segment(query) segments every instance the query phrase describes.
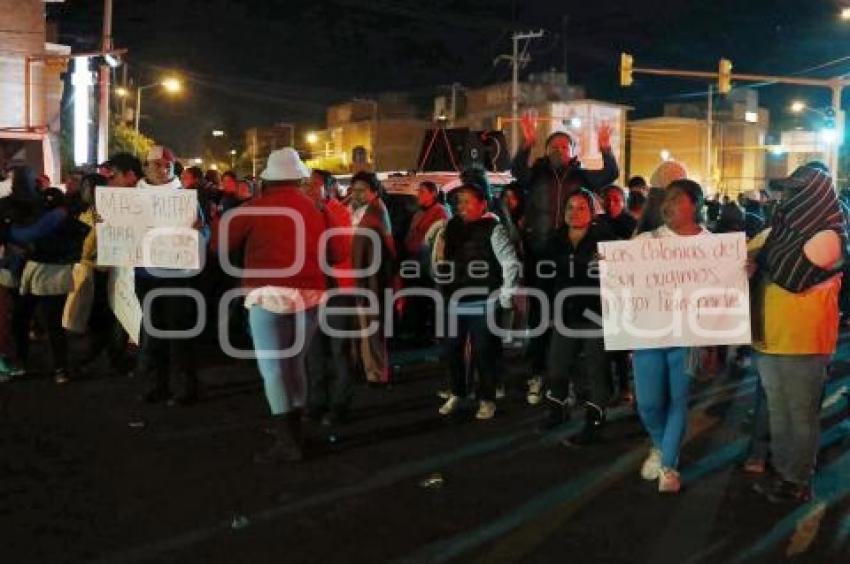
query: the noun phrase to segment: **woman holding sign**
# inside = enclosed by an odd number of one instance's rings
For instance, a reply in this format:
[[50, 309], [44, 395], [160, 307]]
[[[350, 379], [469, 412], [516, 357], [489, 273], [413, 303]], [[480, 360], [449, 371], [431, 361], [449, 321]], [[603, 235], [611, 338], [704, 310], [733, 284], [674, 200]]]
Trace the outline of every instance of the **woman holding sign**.
[[[659, 493], [677, 493], [682, 486], [677, 468], [681, 443], [685, 435], [687, 423], [688, 399], [691, 377], [688, 367], [689, 348], [680, 347], [666, 348], [636, 350], [633, 355], [633, 362], [637, 404], [640, 417], [650, 436], [653, 446], [641, 469], [641, 475], [645, 480], [659, 480]], [[710, 233], [702, 226], [703, 191], [700, 185], [690, 180], [674, 180], [668, 187], [661, 208], [664, 225], [638, 236], [656, 238], [697, 236]]]

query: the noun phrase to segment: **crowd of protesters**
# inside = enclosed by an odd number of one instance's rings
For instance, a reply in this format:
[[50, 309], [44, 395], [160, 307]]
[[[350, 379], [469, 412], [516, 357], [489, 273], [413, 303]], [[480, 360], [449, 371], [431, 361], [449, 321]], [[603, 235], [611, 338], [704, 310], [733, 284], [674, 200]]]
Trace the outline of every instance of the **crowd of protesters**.
[[[157, 145], [141, 160], [127, 153], [116, 154], [90, 174], [71, 175], [62, 191], [24, 165], [7, 170], [6, 195], [0, 199], [0, 377], [5, 381], [26, 376], [31, 338], [45, 336], [51, 373], [58, 385], [86, 377], [102, 355], [113, 373], [132, 372], [147, 385], [141, 401], [187, 407], [203, 397], [195, 338], [171, 338], [148, 328], [179, 332], [191, 329], [200, 313], [191, 292], [217, 299], [238, 286], [239, 298], [226, 308], [228, 320], [218, 319], [219, 303], [207, 304], [214, 323], [250, 339], [272, 418], [272, 445], [256, 457], [257, 462], [297, 461], [304, 457], [304, 420], [335, 426], [348, 420], [358, 377], [373, 387], [386, 387], [392, 379], [387, 325], [396, 323], [423, 345], [439, 340], [448, 376], [439, 415], [449, 416], [474, 405], [477, 420], [491, 419], [505, 390], [505, 341], [492, 330], [487, 318], [495, 317], [502, 328], [542, 327], [528, 337], [523, 353], [528, 366], [527, 403], [544, 405], [543, 432], [563, 425], [577, 408], [582, 412], [582, 430], [567, 442], [579, 446], [597, 442], [612, 404], [634, 404], [652, 443], [640, 475], [668, 494], [680, 491], [679, 454], [687, 429], [689, 391], [697, 370], [741, 370], [752, 362], [759, 374], [751, 455], [745, 469], [768, 477], [756, 488], [775, 502], [808, 500], [819, 440], [820, 404], [839, 330], [846, 237], [844, 209], [825, 166], [812, 162], [766, 191], [747, 192], [737, 200], [708, 198], [679, 162], [664, 162], [649, 181], [634, 176], [624, 188], [613, 183], [620, 173], [605, 124], [597, 130], [603, 168], [589, 171], [578, 162], [576, 142], [568, 133], [558, 131], [545, 140], [541, 158], [529, 161], [537, 145], [535, 122], [522, 119], [524, 143], [511, 164], [515, 181], [496, 195], [482, 171], [464, 171], [447, 202], [440, 186], [426, 181], [417, 186], [418, 209], [402, 233], [393, 228], [386, 194], [375, 173], [358, 172], [343, 196], [336, 178], [323, 170], [309, 170], [292, 147], [273, 151], [258, 179], [240, 180], [236, 174], [181, 167], [170, 150]], [[696, 237], [712, 233], [744, 232], [748, 242], [753, 308], [753, 346], [703, 351], [679, 347], [606, 352], [599, 322], [602, 306], [598, 291], [599, 242], [636, 238]], [[195, 191], [202, 268], [186, 272], [135, 268], [135, 291], [145, 315], [137, 350], [109, 307], [109, 268], [98, 267], [96, 191], [99, 186]], [[521, 299], [525, 288], [552, 298], [565, 289], [584, 290], [557, 302], [560, 312], [546, 311], [539, 300]], [[82, 361], [69, 363], [68, 333], [87, 333], [89, 345]], [[565, 333], [552, 323], [553, 315], [581, 334]], [[446, 298], [445, 307], [436, 307], [429, 290]], [[541, 273], [542, 262], [551, 265], [551, 276]], [[789, 311], [800, 312], [791, 324]]]

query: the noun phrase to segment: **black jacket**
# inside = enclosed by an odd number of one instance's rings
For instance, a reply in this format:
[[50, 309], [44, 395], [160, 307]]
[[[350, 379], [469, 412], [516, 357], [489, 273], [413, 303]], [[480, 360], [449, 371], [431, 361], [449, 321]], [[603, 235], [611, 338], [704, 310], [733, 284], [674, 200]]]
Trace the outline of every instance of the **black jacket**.
[[[500, 221], [493, 216], [485, 216], [479, 220], [467, 223], [459, 216], [455, 216], [446, 224], [445, 233], [444, 262], [453, 265], [453, 275], [451, 281], [443, 287], [444, 293], [450, 298], [457, 291], [470, 288], [486, 289], [489, 294], [502, 285], [502, 269], [491, 242], [493, 231]], [[471, 262], [487, 263], [486, 273], [481, 269], [471, 277], [469, 267]], [[481, 300], [483, 296], [471, 296], [459, 301]]]
[[525, 228], [527, 240], [533, 248], [540, 249], [555, 230], [562, 226], [564, 207], [569, 196], [581, 187], [594, 192], [614, 182], [619, 175], [619, 171], [615, 157], [610, 149], [602, 151], [603, 163], [602, 170], [589, 170], [582, 168], [579, 162], [575, 159], [565, 166], [554, 168], [547, 157], [537, 159], [531, 167], [528, 166], [530, 148], [523, 148], [517, 152], [512, 164], [511, 173], [525, 191]]
[[[573, 288], [596, 289], [600, 288], [597, 243], [605, 241], [616, 240], [615, 236], [603, 222], [593, 222], [582, 240], [574, 248], [568, 236], [568, 226], [561, 227], [549, 239], [546, 246], [545, 258], [553, 263], [551, 268], [544, 269], [544, 272], [554, 270], [554, 276], [551, 280], [550, 289], [550, 298], [555, 304], [555, 298], [560, 291]], [[589, 310], [597, 314], [601, 314], [601, 300], [599, 294], [570, 297], [564, 300], [561, 313], [564, 323], [569, 327], [587, 325], [591, 323], [584, 315], [585, 310]]]
[[624, 211], [616, 218], [612, 218], [606, 213], [602, 218], [606, 223], [609, 229], [616, 238], [623, 240], [629, 240], [634, 236], [637, 225], [637, 221], [628, 212]]

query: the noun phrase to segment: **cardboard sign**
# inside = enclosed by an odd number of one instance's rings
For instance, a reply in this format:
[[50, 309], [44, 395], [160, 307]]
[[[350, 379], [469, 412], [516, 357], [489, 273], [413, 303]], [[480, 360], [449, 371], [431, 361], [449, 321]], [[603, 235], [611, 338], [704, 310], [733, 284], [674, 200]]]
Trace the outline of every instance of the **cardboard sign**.
[[142, 309], [135, 292], [134, 273], [133, 268], [113, 268], [110, 273], [108, 290], [109, 304], [116, 317], [127, 332], [134, 343], [139, 344], [142, 316]]
[[200, 264], [199, 252], [200, 248], [199, 235], [193, 226], [197, 218], [198, 208], [197, 193], [193, 190], [178, 190], [166, 188], [120, 188], [98, 187], [96, 191], [96, 209], [103, 221], [97, 224], [98, 266], [115, 266], [186, 269], [199, 268]]
[[685, 237], [647, 237], [626, 241], [599, 243], [599, 253], [603, 258], [599, 263], [606, 350], [632, 350], [682, 346], [688, 347], [751, 343], [748, 277], [745, 270], [746, 258], [746, 241], [743, 233], [728, 234]]

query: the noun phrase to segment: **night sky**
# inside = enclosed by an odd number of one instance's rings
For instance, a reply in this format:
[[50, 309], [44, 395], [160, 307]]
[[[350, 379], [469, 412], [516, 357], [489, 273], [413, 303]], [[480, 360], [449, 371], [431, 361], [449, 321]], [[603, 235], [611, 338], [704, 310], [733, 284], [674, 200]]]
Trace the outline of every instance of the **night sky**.
[[[493, 66], [494, 57], [511, 51], [510, 31], [544, 28], [549, 35], [533, 44], [530, 53], [533, 60], [524, 73], [564, 67], [565, 57], [571, 82], [587, 85], [588, 96], [636, 106], [638, 116], [660, 114], [662, 102], [694, 96], [705, 90], [705, 83], [638, 76], [631, 90], [617, 87], [619, 51], [633, 53], [636, 66], [648, 66], [716, 70], [719, 57], [731, 58], [737, 72], [792, 74], [850, 54], [850, 24], [839, 21], [840, 0], [643, 0], [639, 1], [527, 0], [114, 0], [114, 43], [129, 50], [130, 75], [148, 84], [172, 68], [188, 80], [185, 93], [175, 100], [149, 90], [144, 92], [142, 129], [185, 155], [198, 152], [202, 134], [216, 128], [240, 131], [252, 125], [291, 121], [322, 125], [326, 104], [382, 91], [407, 91], [428, 96], [438, 86], [459, 82], [469, 87], [510, 79], [507, 65]], [[60, 23], [60, 41], [82, 51], [98, 47], [103, 7], [99, 0], [68, 0], [62, 5], [48, 5], [49, 18]], [[769, 86], [761, 88], [762, 102], [778, 113], [793, 98], [805, 98], [814, 106], [828, 104], [828, 92], [814, 89]], [[822, 77], [850, 72], [850, 60], [805, 74]], [[562, 33], [564, 16], [568, 16], [566, 34]]]

